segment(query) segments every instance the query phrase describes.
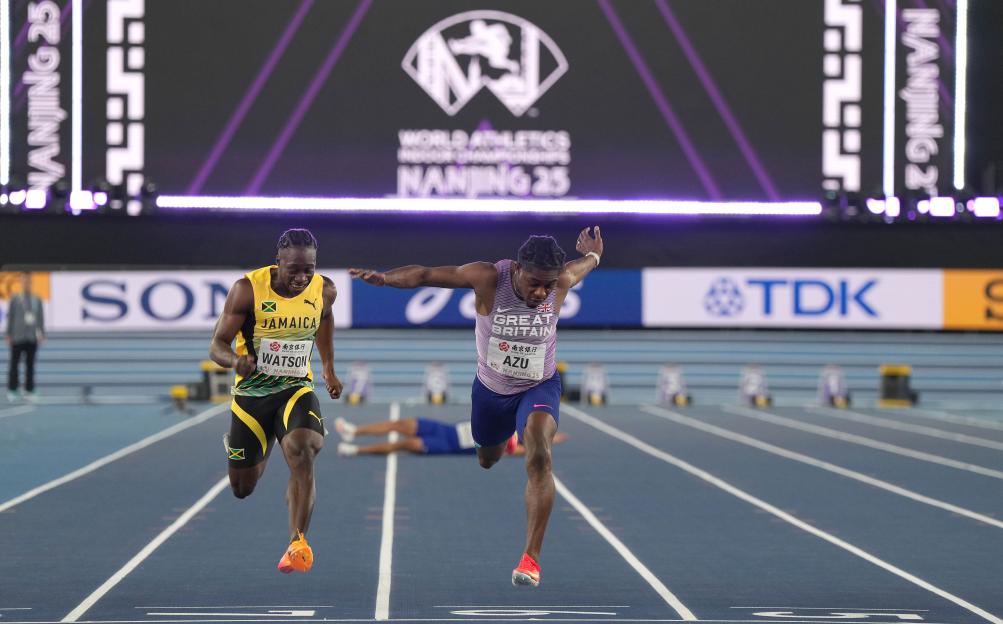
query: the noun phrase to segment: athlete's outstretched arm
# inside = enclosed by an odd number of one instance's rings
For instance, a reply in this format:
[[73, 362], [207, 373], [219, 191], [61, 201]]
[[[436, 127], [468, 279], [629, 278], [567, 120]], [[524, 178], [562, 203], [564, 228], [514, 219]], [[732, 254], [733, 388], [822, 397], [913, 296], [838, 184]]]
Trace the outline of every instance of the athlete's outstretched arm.
[[334, 331], [333, 306], [337, 296], [337, 291], [333, 281], [323, 276], [324, 285], [323, 292], [323, 308], [321, 314], [320, 324], [316, 338], [316, 344], [322, 360], [323, 376], [328, 393], [333, 400], [340, 397], [343, 388], [342, 383], [334, 371], [334, 356], [333, 337]]
[[383, 272], [366, 269], [349, 268], [350, 275], [373, 285], [408, 289], [424, 286], [451, 288], [470, 288], [477, 289], [488, 286], [493, 287], [497, 277], [496, 268], [489, 262], [474, 262], [459, 266], [428, 267], [417, 265], [410, 265]]
[[[598, 267], [599, 260], [596, 256], [601, 257], [604, 248], [599, 226], [591, 228], [586, 228], [581, 231], [576, 242], [576, 250], [583, 255], [579, 258], [566, 263], [564, 268], [570, 279], [569, 289], [582, 281], [589, 272]], [[588, 232], [592, 229], [593, 233]]]
[[250, 282], [247, 278], [242, 278], [233, 285], [229, 292], [222, 312], [215, 327], [213, 336], [211, 340], [209, 353], [212, 360], [219, 365], [228, 368], [234, 368], [238, 374], [245, 377], [254, 371], [256, 367], [254, 357], [249, 355], [239, 356], [232, 350], [231, 345], [237, 333], [246, 320], [253, 307], [253, 291]]

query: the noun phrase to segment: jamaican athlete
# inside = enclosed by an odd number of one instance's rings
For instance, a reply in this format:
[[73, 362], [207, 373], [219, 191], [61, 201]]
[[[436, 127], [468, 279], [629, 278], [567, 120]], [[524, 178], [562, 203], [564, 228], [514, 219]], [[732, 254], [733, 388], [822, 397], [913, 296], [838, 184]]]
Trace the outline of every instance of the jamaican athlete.
[[[230, 431], [224, 438], [229, 458], [229, 481], [237, 499], [250, 495], [264, 471], [273, 442], [277, 439], [291, 472], [287, 491], [290, 543], [277, 568], [284, 573], [310, 571], [314, 555], [305, 538], [314, 504], [315, 494], [313, 462], [323, 446], [325, 430], [313, 384], [310, 362], [315, 342], [320, 354], [327, 393], [336, 400], [343, 389], [333, 367], [333, 323], [332, 309], [337, 293], [333, 281], [316, 273], [317, 240], [307, 229], [290, 229], [279, 238], [276, 264], [249, 272], [231, 287], [209, 348], [213, 362], [236, 370]], [[230, 348], [236, 337], [236, 351]]]

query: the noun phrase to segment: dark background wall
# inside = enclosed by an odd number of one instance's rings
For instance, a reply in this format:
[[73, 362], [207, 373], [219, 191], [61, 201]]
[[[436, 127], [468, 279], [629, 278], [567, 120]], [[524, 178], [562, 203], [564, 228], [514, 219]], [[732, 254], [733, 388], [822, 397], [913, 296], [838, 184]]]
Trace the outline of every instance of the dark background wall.
[[[231, 217], [199, 215], [127, 218], [28, 216], [0, 215], [0, 266], [247, 266], [269, 261], [277, 234], [287, 227], [310, 226], [320, 239], [326, 264], [390, 266], [407, 262], [452, 263], [511, 255], [528, 233], [551, 232], [570, 248], [577, 230], [596, 221], [602, 225], [610, 246], [605, 266], [631, 267], [660, 265], [691, 266], [755, 265], [760, 266], [852, 266], [1003, 267], [1003, 224], [856, 224], [768, 219], [617, 218], [585, 219], [571, 217], [505, 218], [463, 217], [449, 218], [329, 216], [284, 214], [276, 216]], [[1003, 27], [1003, 3], [999, 0], [971, 0], [967, 179], [975, 191], [1003, 194]]]
[[1003, 268], [1003, 225], [943, 224], [876, 225], [844, 223], [690, 219], [614, 219], [578, 218], [494, 219], [479, 217], [420, 219], [302, 215], [285, 215], [277, 217], [162, 216], [146, 219], [37, 217], [30, 219], [0, 219], [2, 264], [58, 267], [107, 266], [249, 267], [271, 262], [278, 235], [288, 227], [309, 227], [319, 239], [321, 264], [334, 267], [361, 266], [385, 268], [406, 264], [451, 264], [511, 257], [528, 234], [545, 233], [556, 236], [566, 251], [572, 252], [578, 230], [599, 223], [607, 245], [603, 266], [626, 268], [653, 266], [721, 266]]
[[[1003, 92], [1003, 2], [996, 0], [972, 0], [969, 25], [969, 34], [971, 45], [969, 57], [969, 109], [967, 134], [969, 147], [966, 176], [972, 187], [986, 194], [1003, 194]], [[988, 180], [991, 171], [995, 171], [992, 181]]]

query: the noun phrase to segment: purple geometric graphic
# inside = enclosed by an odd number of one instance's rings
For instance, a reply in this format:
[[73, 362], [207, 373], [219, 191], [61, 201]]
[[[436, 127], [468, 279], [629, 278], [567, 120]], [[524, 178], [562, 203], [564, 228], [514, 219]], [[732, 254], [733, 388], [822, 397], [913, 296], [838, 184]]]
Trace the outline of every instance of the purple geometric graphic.
[[761, 187], [771, 201], [778, 201], [780, 197], [768, 173], [721, 93], [709, 71], [707, 70], [684, 30], [667, 4], [664, 0], [656, 0], [656, 5], [678, 42], [690, 64], [743, 155], [753, 172]]
[[678, 141], [685, 155], [711, 199], [720, 200], [723, 196], [712, 176], [691, 141], [685, 129], [674, 112], [666, 97], [662, 92], [642, 56], [608, 0], [596, 0], [607, 19], [666, 122]]
[[303, 0], [296, 12], [292, 17], [236, 109], [231, 116], [206, 159], [187, 189], [187, 194], [198, 194], [253, 104], [300, 26], [314, 4], [314, 0]]
[[372, 4], [372, 0], [362, 0], [359, 4], [331, 50], [298, 103], [293, 113], [287, 121], [280, 134], [244, 192], [245, 195], [255, 195], [267, 178], [322, 87]]

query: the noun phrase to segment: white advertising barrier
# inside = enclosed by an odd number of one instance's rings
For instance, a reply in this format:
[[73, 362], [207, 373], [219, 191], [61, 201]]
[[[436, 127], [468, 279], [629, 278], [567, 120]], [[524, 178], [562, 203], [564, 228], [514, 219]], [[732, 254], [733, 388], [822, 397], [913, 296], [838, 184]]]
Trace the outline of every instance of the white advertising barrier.
[[[53, 272], [51, 278], [51, 315], [47, 324], [49, 329], [57, 331], [109, 331], [212, 330], [222, 310], [229, 289], [245, 273], [238, 271], [178, 271], [147, 272]], [[319, 273], [333, 279], [339, 292], [333, 308], [336, 327], [349, 327], [351, 323], [351, 283], [346, 270], [318, 269]]]
[[943, 275], [941, 270], [850, 269], [781, 269], [731, 268], [709, 269], [667, 269], [655, 268], [642, 271], [642, 319], [645, 327], [793, 327], [893, 329], [940, 329], [943, 325]]

